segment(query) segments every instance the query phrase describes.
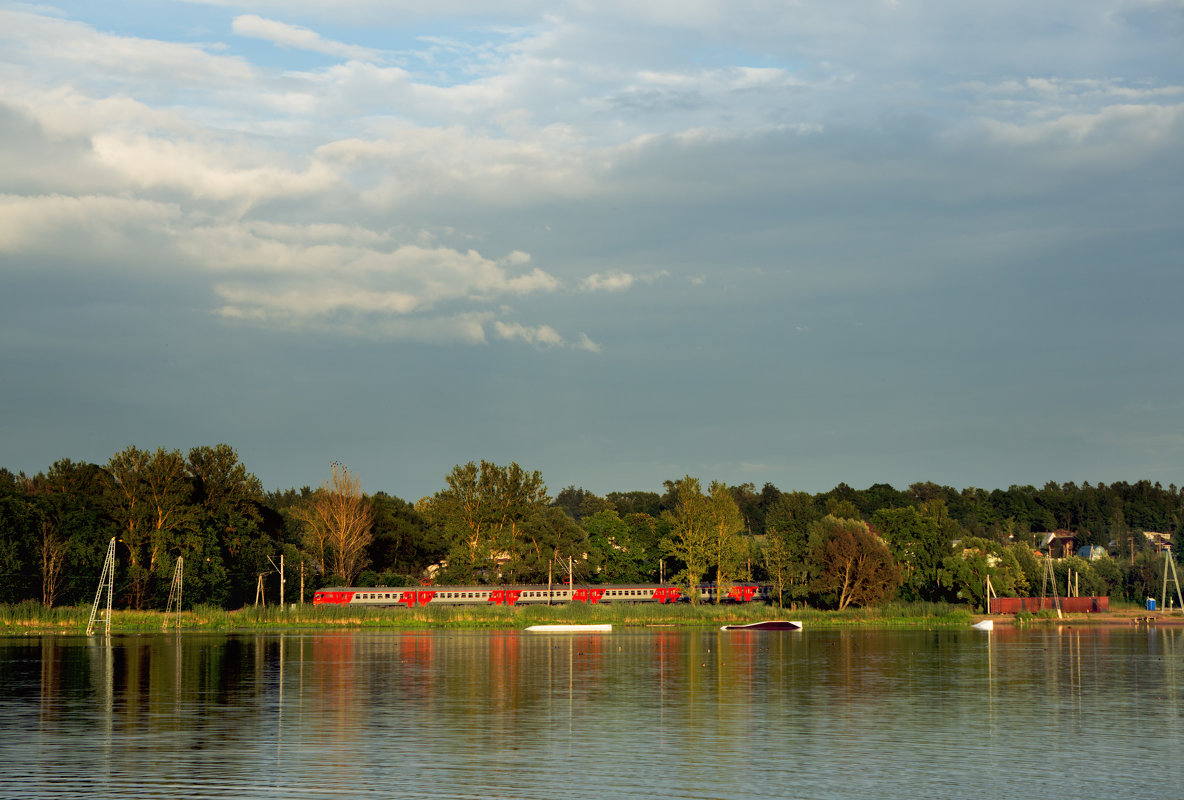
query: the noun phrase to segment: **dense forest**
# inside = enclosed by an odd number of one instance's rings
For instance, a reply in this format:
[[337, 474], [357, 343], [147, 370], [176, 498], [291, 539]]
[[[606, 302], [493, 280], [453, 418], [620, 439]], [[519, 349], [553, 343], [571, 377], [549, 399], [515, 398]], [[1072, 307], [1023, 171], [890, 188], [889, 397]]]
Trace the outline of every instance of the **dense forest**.
[[552, 497], [539, 472], [484, 462], [456, 465], [435, 494], [412, 502], [384, 492], [362, 493], [357, 475], [333, 463], [324, 486], [266, 492], [229, 445], [179, 450], [126, 448], [102, 465], [61, 460], [34, 477], [0, 468], [0, 602], [39, 601], [47, 606], [85, 604], [92, 601], [110, 539], [117, 539], [117, 600], [131, 608], [164, 608], [177, 559], [184, 557], [185, 603], [232, 607], [280, 600], [279, 565], [284, 564], [285, 602], [303, 602], [320, 586], [540, 582], [565, 580], [569, 563], [576, 583], [664, 581], [689, 588], [703, 581], [757, 580], [774, 584], [783, 603], [835, 608], [899, 599], [966, 602], [982, 608], [987, 575], [1000, 595], [1040, 595], [1048, 575], [1040, 555], [1048, 531], [1072, 532], [1075, 547], [1096, 546], [1109, 555], [1087, 559], [1059, 550], [1053, 569], [1062, 595], [1072, 573], [1081, 594], [1136, 601], [1159, 594], [1163, 559], [1144, 532], [1169, 534], [1178, 554], [1184, 491], [1154, 483], [1054, 483], [989, 490], [918, 483], [901, 490], [881, 483], [861, 490], [842, 484], [820, 494], [713, 482], [705, 488], [691, 475], [666, 481], [661, 491], [629, 490], [600, 495], [570, 485]]

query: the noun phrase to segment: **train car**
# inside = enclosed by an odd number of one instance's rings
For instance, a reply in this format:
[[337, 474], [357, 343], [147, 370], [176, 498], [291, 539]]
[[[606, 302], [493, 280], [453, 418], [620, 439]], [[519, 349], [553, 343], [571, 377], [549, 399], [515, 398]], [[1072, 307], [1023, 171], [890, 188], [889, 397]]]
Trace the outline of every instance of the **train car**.
[[[570, 587], [565, 585], [548, 587], [544, 585], [397, 587], [336, 587], [316, 590], [313, 605], [344, 605], [355, 606], [404, 607], [484, 605], [559, 605], [577, 602], [592, 604], [631, 603], [674, 603], [688, 600], [679, 587], [648, 584], [606, 584]], [[724, 602], [740, 603], [767, 600], [771, 595], [771, 587], [754, 583], [739, 583], [729, 586]], [[713, 584], [697, 585], [700, 598], [705, 602], [715, 602], [717, 588]]]

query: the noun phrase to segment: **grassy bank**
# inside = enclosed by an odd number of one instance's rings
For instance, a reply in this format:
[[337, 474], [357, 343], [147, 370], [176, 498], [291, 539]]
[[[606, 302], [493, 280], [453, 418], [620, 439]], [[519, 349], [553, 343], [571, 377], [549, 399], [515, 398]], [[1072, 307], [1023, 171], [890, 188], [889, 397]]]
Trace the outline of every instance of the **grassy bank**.
[[[532, 624], [578, 623], [609, 623], [621, 628], [642, 628], [654, 626], [709, 627], [774, 619], [796, 619], [813, 628], [870, 627], [964, 627], [973, 621], [967, 607], [925, 603], [893, 603], [878, 608], [831, 611], [808, 609], [783, 610], [763, 604], [711, 606], [669, 605], [588, 605], [503, 607], [345, 608], [305, 605], [294, 608], [277, 606], [251, 607], [233, 611], [201, 606], [180, 615], [182, 630], [233, 631], [323, 629], [520, 629]], [[0, 634], [17, 635], [29, 633], [84, 633], [90, 612], [90, 606], [47, 609], [35, 602], [0, 606]], [[120, 633], [160, 631], [176, 625], [176, 616], [156, 611], [115, 610], [112, 615], [112, 631]]]

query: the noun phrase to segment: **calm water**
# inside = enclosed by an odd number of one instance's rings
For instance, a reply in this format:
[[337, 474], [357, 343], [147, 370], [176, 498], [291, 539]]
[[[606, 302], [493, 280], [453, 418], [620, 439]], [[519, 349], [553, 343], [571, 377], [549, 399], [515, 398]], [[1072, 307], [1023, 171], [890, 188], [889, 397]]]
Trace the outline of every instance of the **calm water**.
[[178, 797], [677, 798], [1161, 798], [1184, 796], [1184, 630], [1067, 628], [1031, 631], [725, 633], [660, 629], [571, 636], [517, 633], [318, 633], [256, 636], [174, 635], [153, 636], [0, 638], [0, 797]]

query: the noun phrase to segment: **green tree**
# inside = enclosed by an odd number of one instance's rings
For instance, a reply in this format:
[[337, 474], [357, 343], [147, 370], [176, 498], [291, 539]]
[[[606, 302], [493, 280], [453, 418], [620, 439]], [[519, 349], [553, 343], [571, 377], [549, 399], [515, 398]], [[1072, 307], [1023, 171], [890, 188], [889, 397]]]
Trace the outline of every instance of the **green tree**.
[[32, 499], [22, 490], [0, 491], [0, 602], [13, 603], [32, 597], [36, 591], [37, 557], [40, 515]]
[[120, 539], [128, 558], [128, 602], [134, 608], [143, 608], [149, 601], [155, 578], [167, 578], [175, 556], [200, 549], [200, 537], [196, 535], [196, 510], [191, 501], [192, 489], [185, 462], [179, 451], [160, 448], [152, 453], [130, 446], [108, 460], [107, 469], [110, 479], [106, 511], [119, 525]]
[[812, 550], [809, 539], [810, 526], [825, 515], [818, 508], [810, 494], [803, 492], [783, 493], [776, 499], [766, 514], [765, 523], [767, 556], [773, 556], [772, 568], [777, 569], [783, 583], [779, 591], [786, 592], [793, 599], [804, 599], [808, 593], [808, 563]]
[[151, 455], [131, 445], [111, 457], [106, 466], [110, 479], [106, 500], [106, 511], [118, 527], [121, 550], [126, 553], [127, 561], [129, 602], [135, 608], [142, 608], [148, 592], [148, 583], [151, 573], [147, 566], [150, 561], [149, 551], [151, 524], [145, 477]]
[[655, 518], [659, 517], [662, 509], [661, 504], [662, 497], [658, 493], [643, 491], [632, 491], [628, 492], [609, 492], [604, 499], [623, 517], [637, 513], [642, 513]]
[[663, 550], [682, 564], [682, 568], [673, 576], [673, 582], [683, 587], [692, 604], [697, 604], [699, 599], [697, 587], [712, 564], [715, 533], [713, 529], [709, 501], [703, 494], [698, 479], [688, 476], [668, 484], [674, 507], [662, 513], [670, 528], [669, 535], [662, 542]]
[[794, 560], [793, 554], [786, 538], [778, 532], [771, 531], [765, 535], [764, 545], [761, 551], [763, 557], [766, 570], [773, 582], [779, 607], [784, 607], [784, 599], [788, 582], [795, 571], [795, 567], [801, 563]]
[[588, 536], [588, 542], [597, 555], [600, 580], [604, 582], [638, 583], [647, 580], [647, 564], [650, 556], [645, 542], [634, 538], [635, 528], [614, 510], [604, 510], [584, 518], [583, 524]]
[[716, 592], [715, 599], [717, 604], [725, 599], [732, 583], [736, 578], [747, 553], [746, 542], [738, 535], [745, 530], [745, 523], [733, 494], [723, 482], [713, 481], [709, 487], [708, 506], [708, 520], [711, 530], [712, 563], [715, 568]]
[[193, 501], [196, 507], [197, 525], [201, 535], [185, 557], [187, 590], [193, 597], [221, 605], [240, 606], [254, 597], [256, 575], [271, 570], [271, 564], [280, 549], [276, 538], [283, 538], [283, 521], [276, 513], [268, 509], [260, 480], [242, 464], [235, 450], [226, 443], [212, 446], [194, 447], [188, 453], [187, 464], [193, 485]]
[[870, 606], [890, 599], [900, 584], [901, 573], [884, 541], [870, 531], [866, 524], [858, 520], [837, 518], [829, 515], [812, 525], [812, 539], [815, 543], [813, 557], [816, 575], [811, 587], [824, 601], [842, 610], [851, 605]]
[[109, 540], [114, 535], [111, 522], [103, 512], [103, 500], [109, 479], [105, 471], [96, 465], [63, 459], [55, 462], [44, 474], [40, 474], [31, 482], [43, 515], [41, 564], [42, 574], [42, 600], [47, 604], [77, 604], [91, 599]]
[[989, 576], [994, 591], [1001, 596], [1021, 596], [1029, 590], [1027, 578], [1014, 553], [998, 541], [969, 537], [961, 541], [960, 550], [946, 558], [945, 566], [956, 589], [956, 598], [966, 601], [980, 609], [986, 611], [986, 581]]
[[[148, 569], [155, 578], [155, 584], [163, 593], [169, 584], [177, 557], [185, 557], [192, 565], [203, 564], [207, 543], [200, 525], [200, 509], [192, 502], [193, 486], [186, 461], [178, 449], [169, 451], [159, 447], [148, 460], [142, 478], [150, 528]], [[167, 595], [158, 598], [162, 606], [167, 599]], [[203, 572], [194, 570], [194, 577]]]
[[540, 472], [527, 472], [514, 462], [504, 468], [482, 460], [479, 466], [472, 462], [456, 466], [446, 478], [448, 487], [423, 504], [423, 509], [429, 520], [440, 529], [450, 544], [448, 559], [450, 577], [467, 583], [492, 572], [499, 557], [520, 558], [524, 544], [519, 534], [521, 523], [550, 503]]
[[554, 505], [562, 509], [578, 523], [588, 516], [613, 507], [610, 502], [585, 489], [569, 486], [558, 493], [554, 501]]
[[518, 541], [521, 545], [516, 547], [512, 558], [503, 567], [502, 574], [510, 583], [531, 582], [545, 582], [549, 576], [556, 578], [553, 568], [558, 564], [561, 575], [566, 573], [567, 566], [571, 564], [579, 576], [572, 580], [581, 580], [591, 577], [584, 572], [585, 565], [583, 557], [588, 548], [587, 533], [563, 509], [556, 507], [542, 507], [536, 509], [518, 525]]
[[369, 549], [370, 561], [376, 571], [383, 574], [392, 573], [414, 576], [418, 576], [430, 565], [438, 562], [444, 558], [447, 552], [447, 545], [438, 529], [432, 528], [426, 518], [410, 503], [382, 492], [377, 492], [371, 498], [374, 519], [373, 536]]
[[[894, 558], [904, 568], [904, 581], [900, 592], [905, 600], [937, 600], [943, 592], [941, 582], [943, 561], [951, 554], [950, 539], [939, 517], [922, 514], [912, 506], [893, 508], [882, 508], [873, 515], [872, 526], [887, 542]], [[939, 507], [944, 511], [944, 503]]]

